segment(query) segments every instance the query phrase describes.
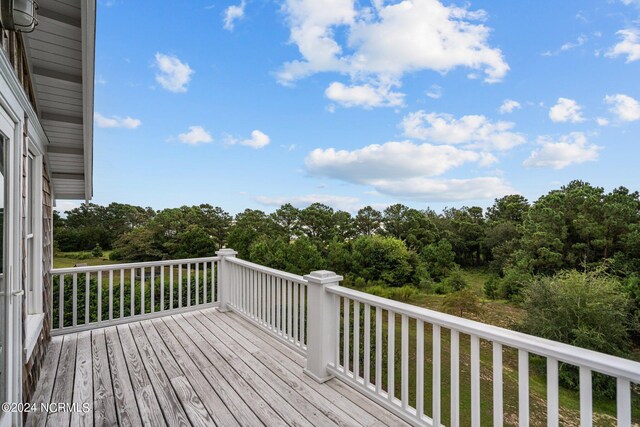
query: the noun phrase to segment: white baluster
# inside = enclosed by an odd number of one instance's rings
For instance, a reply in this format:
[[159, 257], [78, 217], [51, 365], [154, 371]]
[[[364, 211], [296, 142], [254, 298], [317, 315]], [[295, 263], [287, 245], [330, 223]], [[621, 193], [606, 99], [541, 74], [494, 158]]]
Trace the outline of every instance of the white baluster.
[[433, 356], [432, 369], [433, 373], [432, 380], [433, 393], [432, 412], [433, 425], [439, 427], [441, 423], [441, 330], [440, 326], [434, 324], [432, 328], [433, 334]]
[[360, 345], [359, 341], [360, 337], [360, 305], [359, 301], [355, 300], [354, 301], [353, 327], [354, 329], [353, 354], [353, 380], [357, 383], [358, 381], [360, 364], [359, 361], [359, 355]]
[[395, 395], [395, 313], [389, 310], [388, 313], [388, 360], [387, 374], [388, 394], [388, 398], [392, 403]]
[[559, 399], [558, 376], [558, 361], [553, 358], [547, 358], [547, 423], [549, 427], [559, 426]]
[[630, 381], [623, 378], [617, 378], [617, 427], [629, 427], [631, 424], [631, 394]]
[[519, 427], [528, 427], [529, 423], [529, 365], [528, 352], [524, 350], [518, 350], [518, 372], [519, 394]]
[[382, 390], [382, 325], [383, 327], [382, 318], [382, 310], [380, 307], [376, 307], [376, 334], [375, 338], [376, 342], [375, 370], [375, 376], [376, 390], [377, 394], [380, 394]]
[[[417, 418], [421, 420], [424, 413], [424, 322], [421, 320], [417, 320], [416, 323], [416, 403], [415, 405]], [[435, 368], [435, 360], [434, 362], [434, 370]]]
[[493, 352], [493, 423], [494, 427], [503, 427], [503, 373], [502, 350], [502, 345], [498, 343], [494, 342], [492, 346]]
[[363, 375], [364, 381], [364, 385], [368, 388], [370, 381], [370, 325], [371, 321], [370, 306], [369, 304], [364, 304], [364, 370]]
[[480, 409], [480, 350], [479, 339], [477, 336], [471, 335], [471, 417], [472, 427], [479, 427], [481, 422]]
[[592, 374], [590, 369], [585, 367], [581, 366], [579, 372], [580, 381], [579, 385], [580, 403], [580, 423], [581, 427], [591, 427], [593, 414], [592, 407]]
[[459, 415], [460, 415], [459, 398], [459, 332], [455, 330], [451, 329], [450, 349], [451, 364], [450, 362], [451, 390], [451, 405], [450, 409], [451, 415], [451, 427], [459, 427]]

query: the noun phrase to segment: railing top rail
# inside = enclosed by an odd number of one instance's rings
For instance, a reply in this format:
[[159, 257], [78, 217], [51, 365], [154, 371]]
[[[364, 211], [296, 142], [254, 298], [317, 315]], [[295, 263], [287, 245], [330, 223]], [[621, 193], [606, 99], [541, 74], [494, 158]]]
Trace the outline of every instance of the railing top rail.
[[303, 276], [298, 275], [282, 271], [247, 261], [234, 257], [230, 257], [225, 259], [233, 263], [264, 273], [278, 277], [283, 279], [305, 284], [307, 283]]
[[165, 266], [181, 264], [196, 263], [218, 261], [219, 257], [215, 256], [213, 257], [208, 257], [187, 259], [171, 260], [167, 260], [144, 262], [100, 265], [80, 267], [60, 268], [52, 269], [50, 273], [54, 274], [90, 273], [94, 272], [136, 268]]
[[636, 383], [640, 383], [640, 363], [625, 359], [518, 332], [479, 322], [462, 318], [416, 306], [387, 299], [340, 286], [326, 287], [328, 292], [375, 306], [390, 311], [444, 327], [516, 348], [525, 350], [531, 353], [554, 358], [573, 365], [587, 367], [593, 370], [615, 377], [622, 377]]

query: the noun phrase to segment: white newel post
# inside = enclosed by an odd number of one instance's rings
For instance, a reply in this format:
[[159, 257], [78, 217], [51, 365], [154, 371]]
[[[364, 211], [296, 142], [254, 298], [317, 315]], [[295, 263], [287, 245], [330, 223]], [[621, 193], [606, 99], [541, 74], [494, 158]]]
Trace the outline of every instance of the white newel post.
[[327, 287], [338, 286], [343, 277], [330, 271], [322, 270], [312, 272], [304, 277], [308, 282], [307, 331], [307, 353], [306, 366], [304, 372], [315, 380], [321, 383], [333, 378], [327, 371], [326, 367], [334, 358], [336, 346], [336, 312], [335, 295], [326, 291]]
[[218, 267], [218, 289], [219, 311], [224, 312], [229, 311], [228, 304], [230, 301], [231, 290], [232, 282], [231, 284], [230, 263], [226, 260], [229, 258], [234, 258], [237, 254], [236, 250], [224, 248], [217, 251], [216, 254], [219, 258]]

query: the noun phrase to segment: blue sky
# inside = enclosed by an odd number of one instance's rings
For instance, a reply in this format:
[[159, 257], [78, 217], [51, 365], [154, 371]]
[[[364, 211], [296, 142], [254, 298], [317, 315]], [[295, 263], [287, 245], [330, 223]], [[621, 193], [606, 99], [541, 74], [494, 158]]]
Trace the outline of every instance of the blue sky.
[[531, 200], [576, 178], [610, 189], [621, 185], [640, 190], [637, 165], [640, 148], [640, 0], [503, 2], [499, 1], [440, 2], [435, 0], [375, 1], [324, 0], [166, 1], [150, 3], [121, 0], [99, 1], [96, 59], [95, 203], [116, 201], [158, 208], [209, 203], [235, 213], [248, 207], [271, 211], [286, 201], [302, 207], [316, 200], [350, 212], [368, 204], [378, 208], [400, 202], [416, 208], [491, 204], [495, 197], [518, 192]]

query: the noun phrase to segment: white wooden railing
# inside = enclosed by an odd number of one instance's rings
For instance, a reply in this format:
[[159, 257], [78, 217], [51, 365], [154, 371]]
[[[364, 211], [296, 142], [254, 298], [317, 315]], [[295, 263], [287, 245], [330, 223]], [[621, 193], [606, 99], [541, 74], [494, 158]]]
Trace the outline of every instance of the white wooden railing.
[[51, 300], [52, 334], [56, 335], [129, 322], [137, 320], [188, 311], [217, 305], [218, 282], [217, 278], [218, 257], [201, 258], [66, 268], [53, 269], [51, 272], [54, 286]]
[[[592, 376], [594, 372], [613, 377], [617, 383], [617, 426], [631, 426], [631, 383], [640, 383], [640, 363], [461, 318], [337, 286], [326, 287], [326, 292], [334, 296], [335, 347], [328, 371], [412, 423], [418, 425], [441, 426], [443, 406], [449, 405], [449, 426], [460, 426], [461, 371], [460, 366], [462, 337], [468, 339], [470, 351], [470, 382], [465, 388], [470, 388], [471, 400], [471, 426], [487, 425], [502, 426], [504, 418], [503, 353], [510, 349], [517, 351], [518, 391], [517, 395], [518, 421], [520, 426], [529, 426], [530, 355], [546, 358], [547, 390], [547, 425], [559, 426], [559, 394], [558, 373], [559, 362], [579, 368], [580, 426], [591, 427], [593, 418]], [[481, 344], [490, 348], [492, 364], [491, 376], [493, 413], [490, 419], [481, 419]], [[443, 402], [443, 343], [449, 341], [450, 369], [446, 383], [449, 389], [449, 402]], [[425, 339], [431, 339], [430, 348], [431, 384], [425, 383]], [[410, 353], [415, 364], [415, 379], [409, 376]], [[426, 391], [431, 396], [432, 408], [425, 408], [424, 401]], [[411, 383], [415, 388], [414, 399], [409, 399]], [[364, 350], [363, 358], [359, 353], [361, 342]], [[386, 345], [386, 355], [381, 352]], [[383, 377], [384, 367], [387, 375]], [[396, 348], [398, 339], [400, 348]]]
[[[559, 370], [572, 365], [579, 374], [579, 417], [581, 426], [588, 427], [593, 423], [593, 374], [609, 376], [616, 386], [616, 424], [623, 427], [632, 425], [632, 387], [640, 385], [640, 363], [560, 343], [375, 296], [339, 286], [342, 277], [330, 271], [316, 271], [302, 277], [235, 258], [234, 250], [222, 249], [210, 258], [60, 269], [54, 269], [53, 334], [60, 334], [201, 308], [218, 306], [221, 311], [232, 310], [261, 328], [305, 357], [307, 374], [321, 383], [335, 376], [415, 426], [503, 425], [508, 414], [512, 425], [515, 412], [519, 426], [528, 426], [530, 418], [530, 381], [534, 375], [530, 360], [546, 369], [546, 423], [551, 427], [561, 422]], [[514, 393], [505, 394], [507, 382], [515, 382]]]
[[229, 273], [229, 286], [230, 292], [227, 306], [263, 328], [301, 354], [306, 354], [306, 329], [307, 281], [301, 276], [273, 269], [232, 257], [228, 257]]

